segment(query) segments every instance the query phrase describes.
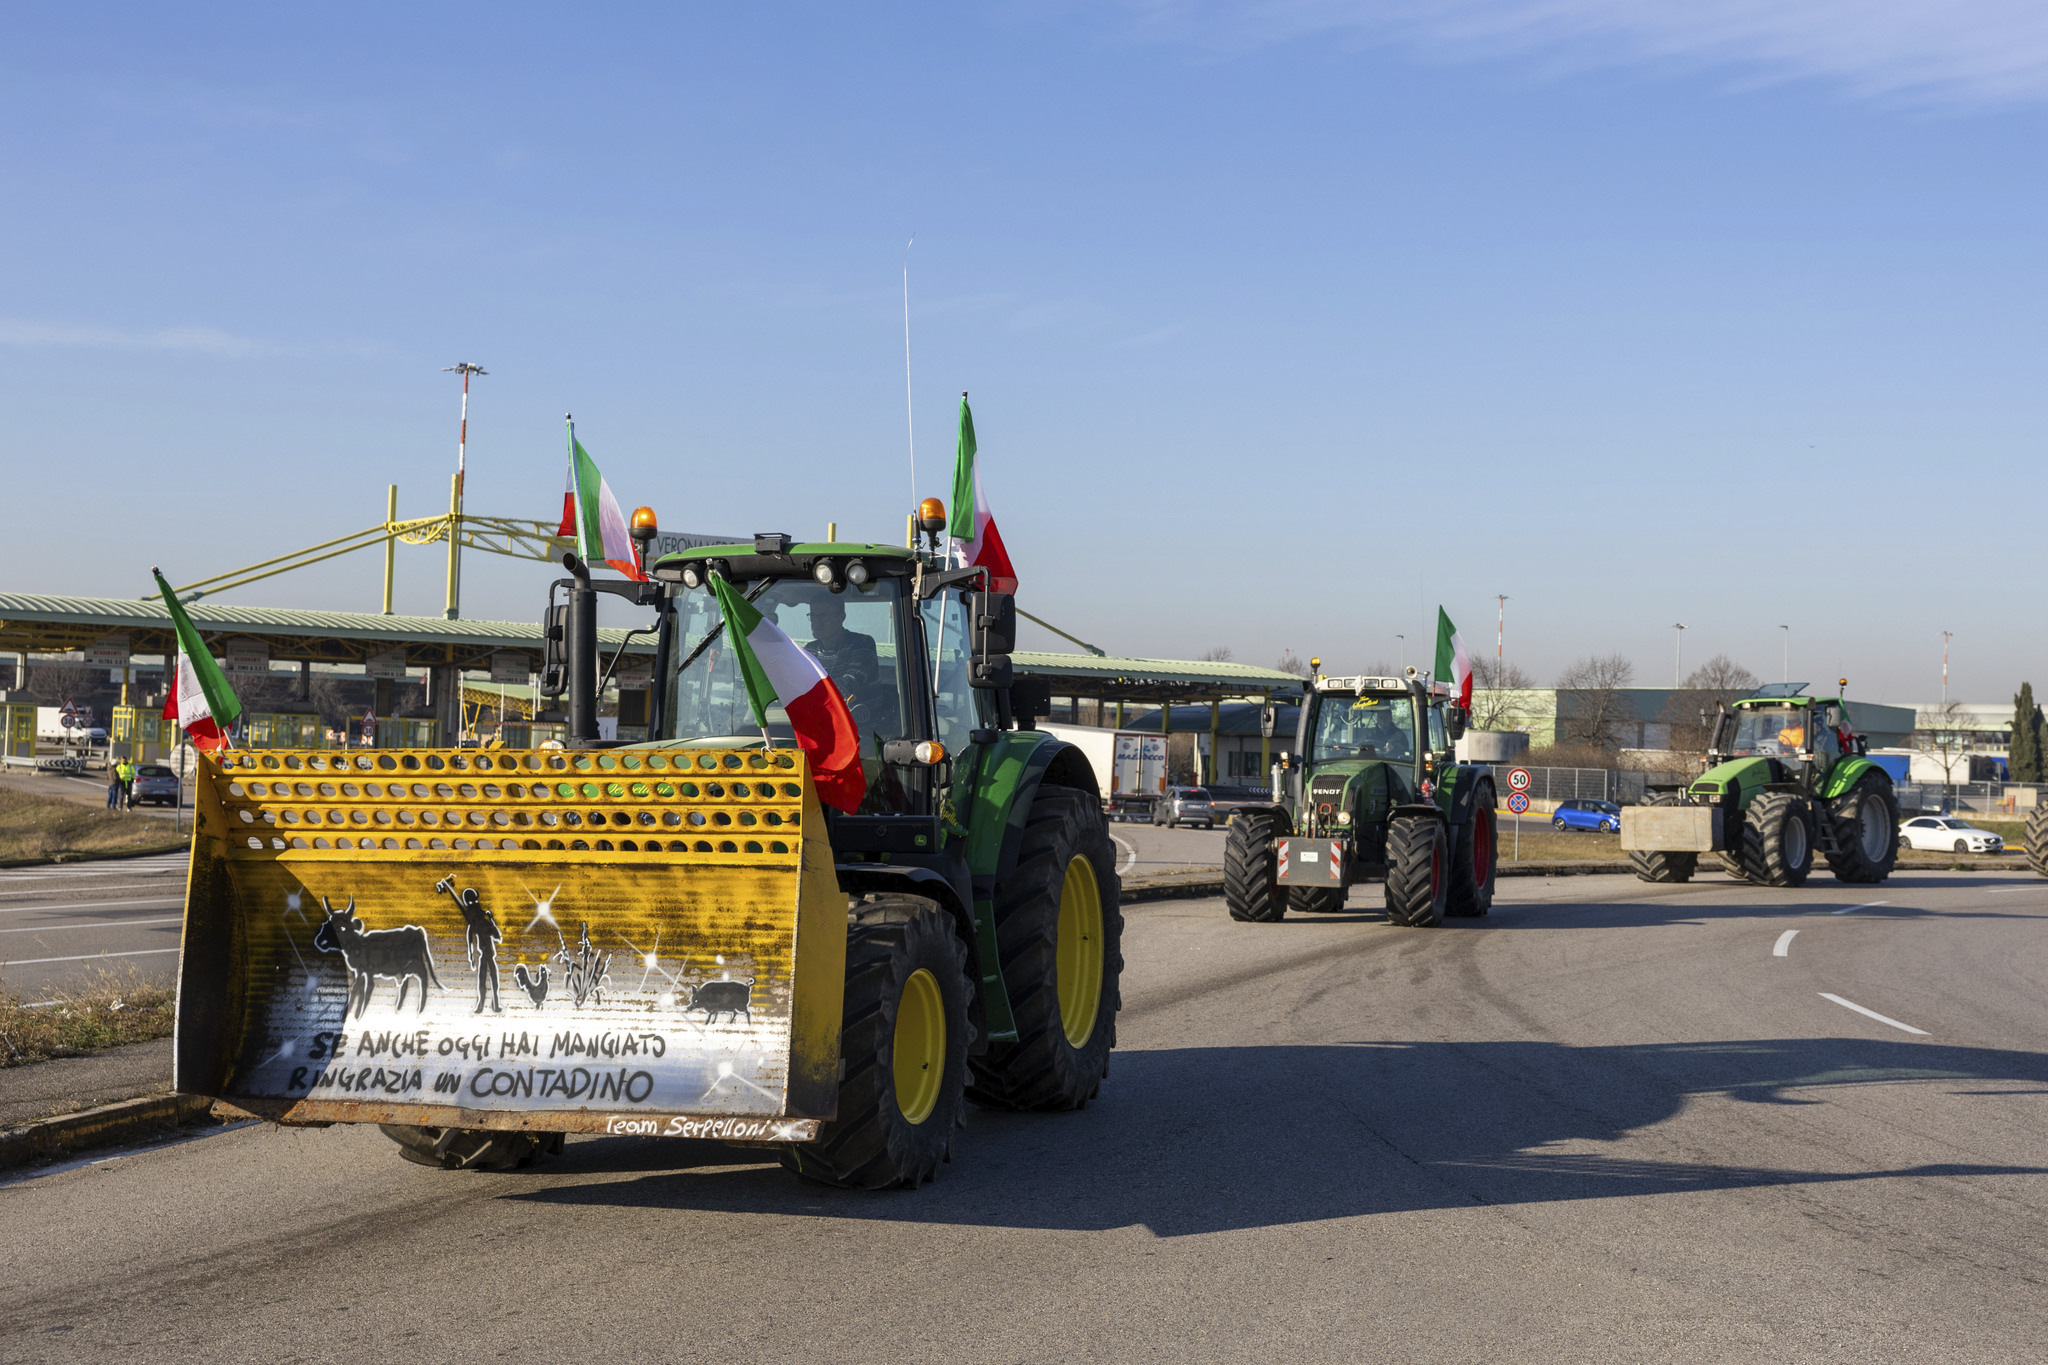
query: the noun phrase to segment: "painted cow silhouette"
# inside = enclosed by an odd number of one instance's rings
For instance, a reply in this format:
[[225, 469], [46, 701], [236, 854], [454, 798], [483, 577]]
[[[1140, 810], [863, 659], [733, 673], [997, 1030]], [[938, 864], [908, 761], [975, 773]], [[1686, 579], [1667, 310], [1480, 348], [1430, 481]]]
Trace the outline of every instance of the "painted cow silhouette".
[[397, 1008], [402, 1008], [412, 981], [420, 982], [416, 1013], [424, 1010], [428, 985], [439, 988], [424, 928], [413, 925], [367, 932], [354, 912], [352, 895], [344, 909], [336, 912], [323, 896], [322, 906], [325, 917], [313, 936], [316, 950], [342, 955], [350, 983], [344, 1018], [351, 1009], [358, 1018], [367, 1010], [378, 977], [398, 983]]
[[740, 1014], [746, 1014], [751, 1024], [750, 1000], [753, 978], [743, 980], [713, 980], [694, 987], [686, 1012], [705, 1011], [705, 1024], [710, 1024], [718, 1014], [727, 1014], [730, 1021], [735, 1022]]

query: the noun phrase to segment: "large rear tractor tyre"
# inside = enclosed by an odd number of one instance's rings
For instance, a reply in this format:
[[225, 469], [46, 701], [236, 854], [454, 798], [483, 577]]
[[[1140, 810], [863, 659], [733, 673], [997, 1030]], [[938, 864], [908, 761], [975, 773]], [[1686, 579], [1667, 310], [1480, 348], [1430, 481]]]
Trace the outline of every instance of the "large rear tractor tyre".
[[566, 1136], [562, 1133], [426, 1127], [408, 1125], [380, 1125], [382, 1132], [399, 1146], [401, 1157], [417, 1164], [451, 1170], [511, 1171], [536, 1164], [561, 1152]]
[[[1745, 881], [1749, 879], [1739, 849], [1718, 853], [1714, 855], [1725, 875], [1737, 881]], [[1736, 837], [1741, 838], [1739, 829]]]
[[823, 1125], [816, 1140], [783, 1150], [782, 1163], [806, 1179], [843, 1188], [876, 1189], [919, 1186], [931, 1180], [950, 1155], [954, 1133], [961, 1123], [971, 1034], [966, 953], [950, 913], [923, 897], [871, 896], [853, 908], [848, 936], [837, 1118]]
[[1120, 887], [1112, 844], [1093, 796], [1075, 789], [1042, 785], [1032, 802], [1015, 872], [999, 886], [995, 906], [995, 927], [1002, 974], [1016, 1022], [1016, 1042], [992, 1042], [985, 1054], [971, 1059], [968, 1095], [979, 1104], [1015, 1110], [1077, 1110], [1095, 1097], [1107, 1072], [1120, 1002], [1121, 936]]
[[1390, 821], [1387, 839], [1388, 870], [1386, 885], [1387, 914], [1392, 923], [1409, 927], [1436, 927], [1443, 920], [1449, 884], [1450, 845], [1444, 821], [1428, 815], [1401, 815]]
[[1881, 884], [1894, 870], [1898, 849], [1898, 812], [1890, 776], [1874, 771], [1866, 774], [1848, 791], [1827, 804], [1827, 818], [1831, 821], [1837, 850], [1824, 854], [1831, 870], [1839, 881], [1852, 884]]
[[2024, 829], [2025, 856], [2028, 866], [2039, 875], [2048, 877], [2048, 806], [2038, 805], [2028, 815]]
[[1471, 818], [1453, 832], [1450, 873], [1445, 912], [1446, 917], [1478, 917], [1488, 914], [1493, 901], [1497, 871], [1497, 820], [1494, 788], [1488, 783], [1482, 783], [1475, 795]]
[[1284, 917], [1289, 904], [1278, 886], [1275, 844], [1283, 823], [1281, 812], [1269, 809], [1240, 811], [1227, 829], [1223, 868], [1224, 898], [1231, 918], [1243, 922], [1275, 922]]
[[1344, 890], [1332, 888], [1289, 888], [1287, 894], [1287, 908], [1298, 913], [1313, 913], [1324, 914], [1344, 912], [1347, 908], [1347, 894]]
[[1757, 884], [1781, 888], [1802, 887], [1813, 869], [1814, 849], [1812, 810], [1806, 799], [1792, 792], [1765, 791], [1753, 799], [1744, 819], [1741, 853], [1746, 879]]
[[[1689, 881], [1697, 870], [1699, 855], [1695, 852], [1642, 851], [1632, 850], [1627, 853], [1631, 867], [1640, 880], [1653, 883], [1683, 883]], [[1644, 804], [1655, 806], [1672, 806], [1678, 804], [1678, 797], [1670, 792], [1652, 798]]]

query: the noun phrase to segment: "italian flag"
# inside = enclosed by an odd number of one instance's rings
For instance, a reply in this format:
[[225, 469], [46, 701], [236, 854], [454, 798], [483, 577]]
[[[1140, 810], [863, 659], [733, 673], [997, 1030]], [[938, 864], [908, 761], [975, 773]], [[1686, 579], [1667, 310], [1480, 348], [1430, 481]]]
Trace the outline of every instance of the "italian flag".
[[589, 455], [575, 438], [572, 420], [568, 425], [569, 452], [576, 517], [575, 527], [579, 556], [588, 564], [602, 561], [630, 579], [648, 581], [648, 577], [638, 565], [627, 522], [610, 487]]
[[799, 747], [806, 752], [821, 801], [850, 814], [857, 811], [866, 793], [866, 779], [860, 764], [860, 737], [845, 699], [817, 657], [801, 647], [717, 573], [710, 580], [733, 641], [741, 674], [757, 723], [766, 731], [768, 708], [780, 704], [788, 716]]
[[1014, 593], [1018, 587], [1016, 575], [982, 489], [976, 458], [977, 447], [967, 394], [963, 391], [959, 420], [959, 436], [948, 533], [953, 564], [963, 567], [986, 567], [990, 572], [992, 591]]
[[1439, 627], [1436, 651], [1435, 674], [1438, 679], [1449, 678], [1457, 691], [1457, 705], [1470, 709], [1473, 691], [1473, 671], [1470, 658], [1454, 624], [1440, 605], [1439, 614]]
[[241, 704], [160, 570], [153, 566], [152, 572], [175, 627], [179, 645], [177, 667], [169, 672], [167, 695], [162, 718], [175, 720], [199, 749], [211, 752], [229, 743], [224, 727], [233, 723], [242, 713]]

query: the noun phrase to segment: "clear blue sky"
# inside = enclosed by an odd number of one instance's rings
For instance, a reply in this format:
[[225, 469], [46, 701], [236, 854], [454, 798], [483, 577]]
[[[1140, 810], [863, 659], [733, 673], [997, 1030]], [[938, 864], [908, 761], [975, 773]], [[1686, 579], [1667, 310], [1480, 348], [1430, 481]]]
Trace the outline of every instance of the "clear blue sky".
[[[1775, 679], [1786, 622], [1796, 677], [1852, 677], [1852, 695], [1910, 702], [1938, 692], [1941, 630], [1955, 631], [1954, 691], [1984, 701], [2048, 678], [2038, 621], [2044, 437], [2044, 139], [2048, 21], [2019, 4], [1652, 2], [1011, 3], [988, 5], [379, 8], [11, 7], [0, 82], [0, 404], [11, 517], [0, 587], [138, 596], [155, 561], [182, 582], [373, 523], [392, 481], [409, 515], [441, 510], [454, 457], [457, 359], [486, 365], [471, 407], [471, 510], [541, 517], [559, 510], [565, 410], [625, 501], [653, 503], [669, 528], [899, 537], [908, 496], [900, 273], [910, 250], [919, 492], [947, 491], [957, 393], [972, 389], [989, 491], [1024, 578], [1023, 605], [1116, 652], [1187, 656], [1219, 643], [1264, 664], [1288, 647], [1354, 668], [1427, 645], [1438, 601], [1490, 652], [1496, 593], [1509, 593], [1507, 653], [1544, 681], [1584, 652], [1621, 650], [1649, 683], [1670, 678], [1677, 620], [1690, 663], [1721, 649]], [[368, 553], [227, 599], [375, 610], [380, 563]], [[545, 567], [470, 555], [465, 615], [537, 617]], [[418, 549], [401, 558], [401, 610], [438, 610], [440, 561]]]

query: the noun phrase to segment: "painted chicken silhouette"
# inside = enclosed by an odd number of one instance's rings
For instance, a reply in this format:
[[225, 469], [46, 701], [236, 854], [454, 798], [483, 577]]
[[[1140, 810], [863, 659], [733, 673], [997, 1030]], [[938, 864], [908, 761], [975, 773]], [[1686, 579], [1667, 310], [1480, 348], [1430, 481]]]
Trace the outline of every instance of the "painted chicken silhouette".
[[537, 973], [530, 974], [526, 964], [515, 964], [514, 972], [515, 980], [536, 1007], [542, 1006], [548, 994], [551, 974], [549, 967], [544, 964], [538, 967]]

